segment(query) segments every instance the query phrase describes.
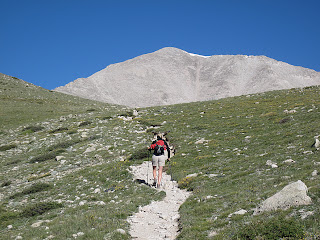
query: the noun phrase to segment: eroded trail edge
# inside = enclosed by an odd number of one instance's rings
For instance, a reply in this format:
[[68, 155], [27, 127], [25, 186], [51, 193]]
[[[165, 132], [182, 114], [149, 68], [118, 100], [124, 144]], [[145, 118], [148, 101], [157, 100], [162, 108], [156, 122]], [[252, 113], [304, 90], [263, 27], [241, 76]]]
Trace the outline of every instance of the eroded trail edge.
[[[189, 197], [190, 193], [184, 190], [178, 188], [177, 182], [171, 180], [171, 176], [163, 172], [163, 177], [162, 181], [163, 185], [158, 191], [166, 191], [166, 197], [161, 201], [154, 201], [150, 204], [139, 208], [138, 212], [127, 219], [130, 224], [130, 230], [129, 232], [133, 239], [143, 240], [170, 239], [175, 239], [178, 234], [178, 221], [180, 217], [179, 210], [182, 203]], [[151, 184], [153, 180], [151, 163], [145, 162], [143, 164], [131, 167], [131, 171], [135, 179], [143, 180]]]

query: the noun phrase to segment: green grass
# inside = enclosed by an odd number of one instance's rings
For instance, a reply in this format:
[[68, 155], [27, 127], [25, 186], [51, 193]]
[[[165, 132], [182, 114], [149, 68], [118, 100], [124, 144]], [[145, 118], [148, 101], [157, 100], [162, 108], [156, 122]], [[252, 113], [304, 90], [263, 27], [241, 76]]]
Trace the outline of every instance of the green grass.
[[[23, 81], [14, 77], [11, 77], [0, 73], [0, 99], [1, 103], [0, 120], [1, 123], [0, 130], [4, 130], [9, 127], [16, 127], [23, 124], [28, 124], [32, 125], [37, 122], [59, 117], [70, 114], [77, 114], [95, 112], [92, 110], [99, 111], [103, 109], [109, 108], [113, 114], [121, 107], [108, 105], [103, 103], [80, 98], [48, 90]], [[28, 130], [33, 131], [34, 129]]]
[[[5, 148], [1, 152], [0, 167], [1, 194], [5, 196], [20, 195], [11, 199], [3, 198], [0, 204], [0, 215], [1, 223], [0, 238], [11, 239], [20, 235], [25, 239], [44, 239], [51, 235], [59, 239], [67, 239], [80, 232], [85, 234], [78, 239], [129, 239], [127, 217], [138, 211], [138, 207], [164, 197], [164, 193], [155, 191], [142, 184], [132, 181], [132, 176], [127, 170], [131, 165], [139, 164], [148, 159], [146, 148], [152, 137], [151, 131], [169, 131], [170, 141], [176, 146], [177, 154], [172, 158], [171, 165], [174, 179], [178, 181], [180, 187], [193, 192], [180, 209], [180, 234], [177, 239], [208, 239], [211, 232], [217, 232], [211, 239], [317, 239], [320, 235], [320, 209], [319, 205], [320, 193], [319, 176], [310, 175], [315, 169], [320, 173], [319, 152], [310, 149], [314, 135], [320, 135], [319, 87], [285, 90], [211, 101], [140, 109], [139, 116], [130, 121], [121, 120], [117, 116], [132, 116], [132, 111], [122, 107], [94, 102], [19, 84], [17, 78], [3, 87], [9, 89], [0, 99], [4, 111], [0, 113], [1, 127], [1, 146]], [[301, 179], [308, 187], [313, 204], [307, 206], [293, 207], [285, 211], [272, 212], [253, 216], [253, 209], [288, 184]], [[40, 184], [39, 180], [54, 187], [45, 190], [22, 194], [25, 189], [33, 189], [34, 184]], [[39, 228], [30, 228], [31, 224], [40, 220], [51, 220]], [[58, 208], [45, 207], [42, 213], [40, 203], [55, 203]], [[266, 165], [267, 159], [277, 163], [278, 169]], [[228, 216], [241, 209], [247, 210], [246, 214]], [[27, 207], [36, 214], [27, 214], [19, 218]], [[64, 163], [53, 160], [56, 155], [62, 155]], [[115, 231], [119, 228], [127, 230], [126, 236]], [[40, 131], [25, 128], [42, 126]], [[302, 220], [303, 213], [313, 213]], [[293, 159], [295, 163], [283, 163], [288, 159]], [[295, 113], [289, 114], [284, 111], [295, 109]], [[196, 178], [186, 176], [197, 172]], [[57, 104], [62, 107], [57, 110], [52, 110]], [[10, 230], [6, 229], [9, 224], [14, 227]]]

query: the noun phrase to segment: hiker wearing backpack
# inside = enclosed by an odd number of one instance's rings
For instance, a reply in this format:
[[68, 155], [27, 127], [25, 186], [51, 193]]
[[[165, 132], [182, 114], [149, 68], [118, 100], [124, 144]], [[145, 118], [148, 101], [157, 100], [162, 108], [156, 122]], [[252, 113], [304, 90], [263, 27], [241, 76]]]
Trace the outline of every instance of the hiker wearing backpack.
[[[154, 150], [152, 158], [153, 173], [154, 181], [153, 186], [155, 186], [160, 189], [161, 183], [163, 168], [165, 166], [165, 162], [166, 160], [170, 161], [170, 150], [168, 145], [166, 141], [162, 139], [161, 135], [158, 135], [156, 140], [152, 142], [151, 146], [147, 148], [150, 150]], [[158, 179], [157, 176], [157, 166], [158, 168]]]

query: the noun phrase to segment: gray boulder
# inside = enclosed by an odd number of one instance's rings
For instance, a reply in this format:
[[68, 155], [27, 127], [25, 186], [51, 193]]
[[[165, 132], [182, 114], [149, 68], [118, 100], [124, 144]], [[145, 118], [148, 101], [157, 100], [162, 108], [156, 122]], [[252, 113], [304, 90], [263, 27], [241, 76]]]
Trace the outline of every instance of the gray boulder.
[[282, 190], [271, 197], [265, 200], [259, 207], [255, 209], [254, 214], [255, 215], [259, 214], [266, 211], [270, 211], [279, 209], [283, 209], [284, 210], [289, 208], [293, 206], [306, 205], [311, 204], [311, 199], [307, 194], [307, 187], [301, 180], [298, 180], [298, 181], [290, 184], [283, 188]]

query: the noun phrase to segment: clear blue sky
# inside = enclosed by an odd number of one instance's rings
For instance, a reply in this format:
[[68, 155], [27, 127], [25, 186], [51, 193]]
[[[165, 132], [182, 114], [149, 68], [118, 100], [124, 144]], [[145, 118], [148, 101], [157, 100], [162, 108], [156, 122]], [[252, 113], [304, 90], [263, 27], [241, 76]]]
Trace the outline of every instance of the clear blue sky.
[[0, 0], [0, 72], [9, 75], [14, 76], [42, 87], [49, 89], [64, 85], [80, 77], [87, 77], [111, 64], [124, 61], [140, 55], [156, 51], [164, 47], [176, 47], [192, 53], [204, 55], [240, 54], [251, 55], [262, 55], [297, 66], [310, 68], [320, 72], [320, 0], [178, 0]]

